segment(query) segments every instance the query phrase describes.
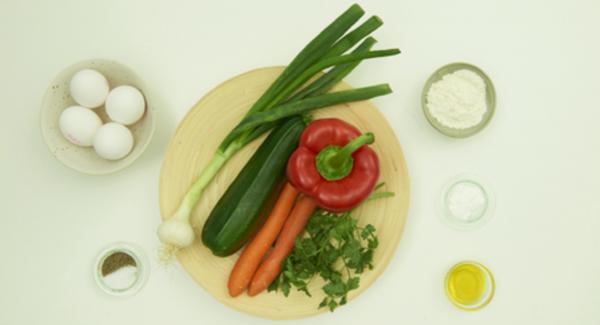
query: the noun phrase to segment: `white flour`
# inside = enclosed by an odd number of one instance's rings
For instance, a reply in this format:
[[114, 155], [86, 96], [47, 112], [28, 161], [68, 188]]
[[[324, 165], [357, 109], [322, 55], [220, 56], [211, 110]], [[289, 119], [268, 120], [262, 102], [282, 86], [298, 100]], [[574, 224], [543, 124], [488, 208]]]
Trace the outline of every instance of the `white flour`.
[[431, 115], [444, 126], [455, 129], [464, 129], [472, 127], [476, 125], [482, 121], [483, 116], [487, 110], [486, 95], [486, 85], [484, 80], [477, 74], [470, 70], [462, 69], [446, 75], [440, 80], [432, 84], [427, 94], [427, 107]]
[[467, 222], [473, 221], [481, 217], [486, 208], [486, 197], [484, 191], [478, 185], [468, 182], [460, 182], [451, 187], [448, 194], [447, 193], [446, 202], [447, 208], [454, 217], [462, 221]]

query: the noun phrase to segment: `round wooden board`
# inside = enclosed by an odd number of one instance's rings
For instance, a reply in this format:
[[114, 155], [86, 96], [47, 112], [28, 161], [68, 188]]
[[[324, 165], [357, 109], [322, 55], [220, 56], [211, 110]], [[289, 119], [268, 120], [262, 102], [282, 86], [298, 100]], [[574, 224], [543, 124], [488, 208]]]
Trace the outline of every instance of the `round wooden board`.
[[[203, 167], [208, 163], [220, 142], [284, 68], [270, 67], [250, 71], [226, 81], [207, 94], [191, 109], [179, 126], [168, 148], [160, 176], [160, 206], [162, 218], [167, 218], [174, 213], [182, 198]], [[361, 224], [371, 223], [376, 227], [380, 244], [374, 256], [374, 268], [362, 274], [360, 288], [349, 293], [350, 301], [369, 287], [383, 271], [391, 259], [401, 236], [407, 215], [409, 200], [409, 181], [406, 164], [398, 141], [382, 114], [368, 100], [324, 109], [314, 114], [316, 118], [329, 117], [338, 117], [356, 126], [362, 131], [372, 131], [375, 135], [376, 141], [372, 146], [379, 156], [381, 166], [381, 180], [386, 183], [385, 190], [396, 192], [394, 197], [367, 203], [353, 212]], [[273, 319], [301, 318], [326, 311], [317, 308], [324, 296], [321, 289], [322, 283], [320, 279], [315, 279], [310, 283], [311, 298], [302, 293], [293, 290], [288, 298], [279, 293], [262, 293], [252, 298], [244, 294], [236, 298], [229, 297], [227, 290], [227, 280], [232, 267], [239, 256], [239, 252], [226, 258], [214, 256], [201, 242], [198, 235], [196, 242], [190, 247], [178, 253], [178, 259], [185, 269], [200, 285], [221, 302], [238, 310], [258, 316]], [[261, 138], [245, 148], [232, 158], [207, 188], [192, 217], [192, 222], [197, 234], [201, 233], [202, 226], [210, 211], [263, 139]], [[341, 83], [333, 90], [350, 89], [349, 85]]]

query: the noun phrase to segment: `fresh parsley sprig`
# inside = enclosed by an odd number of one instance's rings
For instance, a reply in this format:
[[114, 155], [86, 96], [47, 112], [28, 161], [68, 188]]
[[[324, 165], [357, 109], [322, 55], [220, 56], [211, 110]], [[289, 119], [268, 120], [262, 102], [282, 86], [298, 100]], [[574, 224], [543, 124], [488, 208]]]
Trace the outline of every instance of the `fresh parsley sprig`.
[[[364, 227], [359, 227], [356, 219], [352, 217], [351, 212], [336, 214], [318, 208], [313, 215], [307, 225], [304, 236], [297, 238], [293, 252], [284, 262], [282, 272], [269, 288], [269, 291], [276, 291], [280, 289], [284, 295], [288, 296], [292, 287], [311, 296], [307, 286], [313, 278], [318, 275], [325, 280], [325, 284], [322, 288], [326, 296], [320, 303], [319, 308], [327, 308], [331, 311], [342, 305], [346, 304], [348, 292], [358, 288], [360, 284], [360, 274], [366, 270], [373, 268], [373, 254], [379, 243], [374, 225], [369, 224]], [[394, 195], [388, 192], [372, 194], [377, 198], [386, 197]]]

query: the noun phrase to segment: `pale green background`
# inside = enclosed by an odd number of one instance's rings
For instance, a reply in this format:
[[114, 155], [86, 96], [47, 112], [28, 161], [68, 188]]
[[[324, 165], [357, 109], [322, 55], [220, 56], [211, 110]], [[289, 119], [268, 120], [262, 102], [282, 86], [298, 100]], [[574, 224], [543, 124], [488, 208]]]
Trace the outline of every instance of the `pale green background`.
[[[380, 48], [398, 46], [403, 50], [401, 56], [364, 63], [347, 81], [357, 86], [389, 81], [396, 93], [374, 101], [392, 124], [404, 148], [412, 181], [412, 204], [403, 240], [387, 270], [373, 286], [348, 306], [333, 313], [289, 324], [422, 324], [570, 324], [600, 324], [600, 131], [598, 127], [600, 83], [600, 1], [560, 1], [365, 1], [361, 3], [368, 13], [381, 15], [386, 24], [376, 35]], [[159, 220], [158, 197], [158, 173], [168, 140], [185, 113], [205, 92], [232, 76], [257, 67], [284, 64], [329, 21], [347, 7], [349, 1], [60, 1], [0, 0], [0, 198], [0, 324], [272, 324], [229, 309], [212, 298], [179, 268], [164, 268], [156, 263], [154, 251], [159, 246], [154, 232]], [[39, 126], [39, 110], [44, 90], [61, 69], [77, 61], [97, 57], [114, 59], [129, 65], [145, 79], [153, 93], [159, 118], [156, 135], [147, 152], [132, 167], [111, 176], [91, 177], [67, 169], [53, 158], [43, 142]], [[444, 137], [427, 123], [420, 108], [420, 94], [424, 81], [438, 66], [457, 61], [471, 62], [486, 71], [494, 82], [498, 97], [496, 114], [485, 130], [470, 139], [457, 140]], [[107, 243], [123, 240], [140, 244], [151, 257], [152, 270], [148, 283], [136, 297], [115, 300], [95, 288], [91, 272], [94, 256]], [[494, 217], [481, 230], [461, 232], [446, 227], [437, 216], [440, 189], [451, 177], [464, 172], [480, 175], [495, 189], [497, 205]], [[487, 308], [474, 314], [457, 311], [445, 298], [442, 286], [445, 270], [461, 259], [480, 260], [494, 272], [497, 280], [497, 296]]]

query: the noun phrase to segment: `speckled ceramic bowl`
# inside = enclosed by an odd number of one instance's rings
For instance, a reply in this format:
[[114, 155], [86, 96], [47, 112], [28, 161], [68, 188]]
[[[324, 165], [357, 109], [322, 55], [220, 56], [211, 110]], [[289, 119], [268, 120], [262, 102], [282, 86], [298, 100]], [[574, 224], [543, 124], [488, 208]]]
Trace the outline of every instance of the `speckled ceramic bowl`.
[[[459, 62], [446, 65], [438, 69], [430, 76], [426, 82], [422, 92], [421, 103], [424, 114], [429, 123], [438, 131], [447, 136], [457, 138], [463, 138], [471, 136], [481, 131], [489, 122], [492, 118], [494, 114], [496, 106], [496, 94], [494, 86], [490, 78], [479, 68], [473, 65], [466, 63]], [[427, 94], [432, 84], [440, 80], [446, 75], [462, 69], [466, 69], [474, 72], [480, 76], [484, 81], [486, 85], [486, 97], [487, 109], [480, 123], [471, 127], [463, 129], [457, 129], [448, 127], [441, 123], [434, 117], [431, 115], [427, 106]]]
[[[47, 89], [43, 100], [41, 114], [41, 126], [43, 137], [51, 152], [61, 163], [73, 169], [86, 174], [100, 175], [115, 172], [132, 164], [143, 152], [151, 140], [155, 127], [155, 118], [152, 106], [152, 100], [141, 78], [128, 67], [115, 61], [100, 59], [93, 59], [84, 61], [71, 65], [58, 74]], [[86, 68], [95, 69], [106, 77], [110, 85], [111, 89], [121, 85], [130, 85], [139, 89], [144, 95], [146, 102], [146, 109], [143, 117], [133, 125], [128, 126], [133, 135], [134, 145], [129, 155], [119, 160], [112, 161], [101, 158], [94, 151], [93, 147], [80, 147], [73, 144], [64, 138], [58, 126], [59, 116], [64, 109], [76, 104], [69, 92], [69, 84], [73, 75], [80, 70]], [[104, 123], [110, 121], [106, 114], [104, 106], [94, 109]]]

